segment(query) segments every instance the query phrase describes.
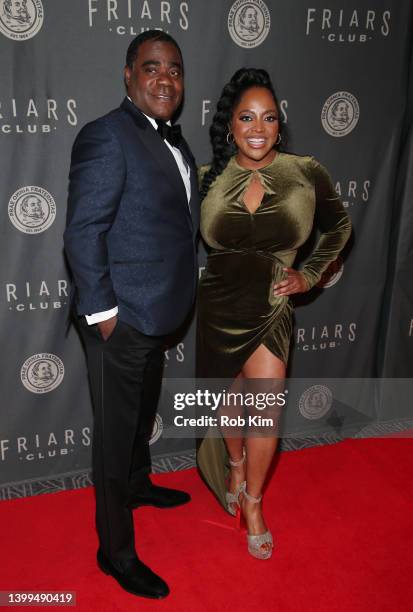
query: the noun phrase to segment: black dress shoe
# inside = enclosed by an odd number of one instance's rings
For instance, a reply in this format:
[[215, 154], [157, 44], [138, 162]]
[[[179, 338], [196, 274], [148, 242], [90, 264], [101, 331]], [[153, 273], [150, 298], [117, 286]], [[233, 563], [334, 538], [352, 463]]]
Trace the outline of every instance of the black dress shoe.
[[136, 508], [140, 506], [154, 506], [160, 508], [171, 508], [188, 503], [191, 499], [190, 495], [186, 492], [164, 487], [153, 485], [131, 496], [128, 505], [129, 508]]
[[147, 566], [137, 558], [132, 559], [121, 563], [122, 570], [118, 570], [105, 556], [100, 548], [97, 553], [97, 562], [99, 567], [105, 574], [110, 575], [118, 582], [123, 589], [132, 594], [148, 598], [159, 599], [166, 597], [169, 593], [169, 588], [165, 581], [157, 575]]

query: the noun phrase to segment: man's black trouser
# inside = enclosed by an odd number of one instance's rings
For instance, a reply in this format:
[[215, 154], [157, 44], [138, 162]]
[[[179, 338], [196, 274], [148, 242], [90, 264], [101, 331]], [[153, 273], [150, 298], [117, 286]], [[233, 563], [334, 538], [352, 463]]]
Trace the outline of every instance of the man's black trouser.
[[153, 337], [144, 335], [129, 325], [119, 320], [108, 340], [104, 341], [96, 325], [88, 326], [84, 317], [79, 317], [78, 325], [86, 350], [90, 385], [94, 409], [93, 454], [93, 475], [96, 497], [96, 524], [101, 550], [113, 562], [122, 561], [135, 557], [134, 533], [132, 512], [127, 506], [129, 496], [150, 486], [150, 463], [149, 440], [152, 432], [161, 385], [164, 359], [164, 337]]

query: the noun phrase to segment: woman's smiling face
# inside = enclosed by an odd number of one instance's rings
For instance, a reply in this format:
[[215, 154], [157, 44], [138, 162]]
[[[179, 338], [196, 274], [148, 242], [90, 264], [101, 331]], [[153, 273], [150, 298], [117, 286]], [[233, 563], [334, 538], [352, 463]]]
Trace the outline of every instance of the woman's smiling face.
[[279, 120], [277, 106], [271, 93], [266, 87], [253, 86], [245, 91], [234, 108], [230, 127], [238, 150], [237, 155], [237, 160], [240, 165], [247, 168], [257, 168], [262, 167], [270, 163], [277, 153], [273, 148], [277, 140], [279, 131]]

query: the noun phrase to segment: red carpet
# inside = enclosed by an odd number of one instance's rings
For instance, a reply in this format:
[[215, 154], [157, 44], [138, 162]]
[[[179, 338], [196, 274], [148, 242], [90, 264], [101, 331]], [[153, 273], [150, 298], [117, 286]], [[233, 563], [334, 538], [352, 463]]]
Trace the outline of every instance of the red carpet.
[[195, 470], [155, 476], [156, 482], [189, 490], [193, 497], [193, 503], [173, 510], [139, 509], [135, 511], [138, 550], [142, 559], [167, 580], [173, 593], [166, 599], [158, 602], [137, 598], [122, 591], [115, 581], [98, 571], [95, 561], [97, 543], [93, 525], [93, 492], [92, 488], [0, 503], [1, 572], [0, 590], [68, 590], [77, 592], [77, 611], [95, 611], [156, 610], [181, 612], [277, 610], [281, 612], [314, 611], [378, 612], [411, 611], [413, 604], [413, 468], [411, 439], [348, 440], [335, 445], [282, 453], [265, 496], [266, 517], [276, 539], [277, 547], [271, 561], [258, 561], [248, 555], [244, 535], [233, 531], [231, 517], [227, 517], [200, 481]]

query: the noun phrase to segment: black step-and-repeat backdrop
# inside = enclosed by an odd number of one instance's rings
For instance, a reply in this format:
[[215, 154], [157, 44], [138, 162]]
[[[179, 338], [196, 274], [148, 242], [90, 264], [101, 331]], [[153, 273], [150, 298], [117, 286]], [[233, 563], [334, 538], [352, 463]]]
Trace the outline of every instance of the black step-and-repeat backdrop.
[[[187, 0], [0, 0], [0, 186], [2, 255], [0, 261], [1, 410], [0, 415], [0, 494], [3, 499], [89, 484], [92, 414], [83, 353], [75, 330], [67, 327], [70, 282], [62, 251], [70, 151], [75, 135], [85, 123], [119, 105], [124, 95], [122, 69], [129, 40], [144, 29], [161, 28], [172, 34], [182, 47], [186, 72], [185, 106], [180, 121], [199, 164], [210, 161], [208, 129], [221, 88], [241, 65], [267, 68], [274, 81], [289, 134], [288, 149], [300, 154], [312, 154], [328, 168], [353, 221], [354, 233], [350, 246], [312, 293], [297, 300], [290, 377], [412, 377], [413, 352], [413, 286], [412, 279], [413, 207], [413, 157], [411, 69], [413, 10], [411, 0], [357, 0], [350, 4], [341, 0]], [[162, 435], [165, 406], [161, 404], [151, 441], [156, 470], [179, 469], [193, 464], [194, 440], [171, 439]], [[166, 355], [165, 377], [190, 377], [194, 373], [194, 326]], [[323, 389], [308, 390], [310, 413], [290, 407], [295, 419], [317, 419], [317, 400], [324, 415]], [[376, 420], [386, 422], [399, 417], [397, 404], [377, 398]], [[205, 260], [201, 249], [200, 268]]]

